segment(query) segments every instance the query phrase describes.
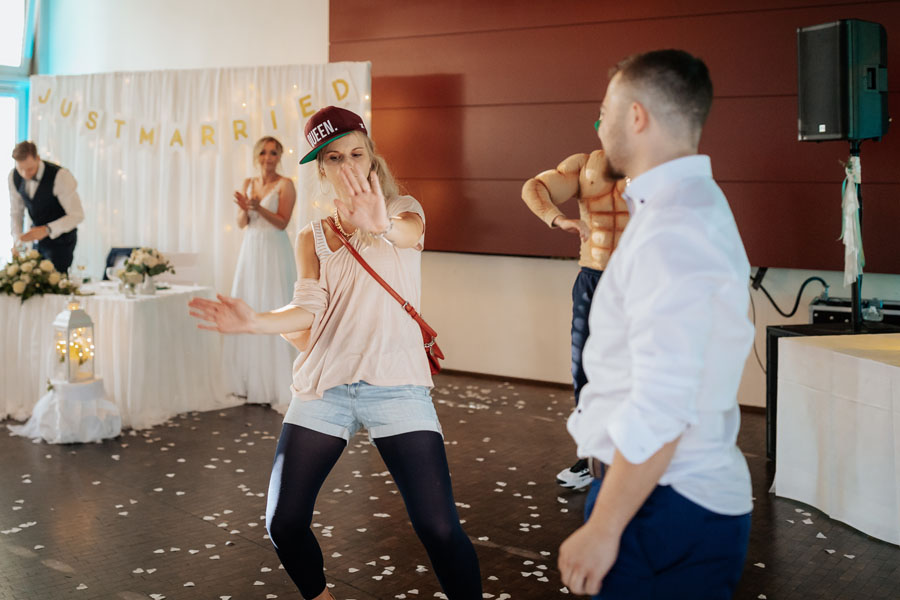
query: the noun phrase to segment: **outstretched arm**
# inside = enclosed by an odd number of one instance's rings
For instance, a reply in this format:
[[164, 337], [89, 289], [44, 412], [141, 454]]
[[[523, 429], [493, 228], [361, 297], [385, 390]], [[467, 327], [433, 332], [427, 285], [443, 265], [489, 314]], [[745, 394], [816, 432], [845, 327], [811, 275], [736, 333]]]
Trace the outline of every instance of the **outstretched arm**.
[[[198, 328], [227, 333], [255, 333], [259, 334], [282, 333], [290, 333], [310, 328], [315, 317], [314, 313], [296, 305], [288, 305], [272, 311], [257, 313], [241, 299], [217, 295], [217, 301], [194, 297], [190, 302], [191, 315], [203, 321]], [[299, 279], [319, 279], [319, 263], [315, 253], [314, 238], [310, 229], [306, 228], [300, 233], [296, 254]]]
[[341, 177], [349, 198], [349, 202], [335, 197], [335, 204], [342, 220], [350, 223], [361, 230], [381, 235], [397, 248], [409, 248], [416, 245], [424, 232], [424, 223], [418, 213], [406, 212], [393, 217], [388, 217], [383, 193], [376, 173], [372, 171], [368, 178], [362, 175], [355, 166], [343, 165], [341, 172]]

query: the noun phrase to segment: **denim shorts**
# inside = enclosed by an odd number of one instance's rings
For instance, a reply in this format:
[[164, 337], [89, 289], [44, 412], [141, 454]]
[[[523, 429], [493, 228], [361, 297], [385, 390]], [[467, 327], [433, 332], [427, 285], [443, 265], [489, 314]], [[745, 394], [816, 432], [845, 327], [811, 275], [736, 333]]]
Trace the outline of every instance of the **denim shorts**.
[[389, 386], [375, 386], [362, 381], [356, 383], [339, 385], [326, 390], [322, 398], [311, 400], [293, 399], [283, 422], [305, 427], [325, 434], [343, 438], [348, 441], [362, 427], [367, 429], [370, 439], [385, 437], [416, 431], [429, 431], [442, 432], [428, 387], [413, 385]]

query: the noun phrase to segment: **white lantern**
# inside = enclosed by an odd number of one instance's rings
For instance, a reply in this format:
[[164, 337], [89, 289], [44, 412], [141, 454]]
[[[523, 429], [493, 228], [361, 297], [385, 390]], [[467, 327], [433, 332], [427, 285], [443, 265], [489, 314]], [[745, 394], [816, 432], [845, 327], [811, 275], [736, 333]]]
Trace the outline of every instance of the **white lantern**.
[[94, 341], [93, 324], [91, 319], [74, 298], [70, 298], [66, 309], [57, 315], [53, 323], [55, 338], [53, 380], [74, 383], [90, 381], [94, 379]]

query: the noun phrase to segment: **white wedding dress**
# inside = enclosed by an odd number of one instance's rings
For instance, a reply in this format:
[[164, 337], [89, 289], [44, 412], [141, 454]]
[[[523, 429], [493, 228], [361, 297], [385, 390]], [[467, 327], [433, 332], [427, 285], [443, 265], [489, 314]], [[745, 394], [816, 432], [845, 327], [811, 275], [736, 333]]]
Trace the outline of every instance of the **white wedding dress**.
[[[286, 232], [274, 226], [255, 211], [250, 212], [238, 258], [231, 296], [242, 299], [257, 311], [267, 311], [282, 307], [292, 301], [296, 272], [293, 248]], [[248, 403], [270, 404], [284, 412], [291, 400], [292, 365], [297, 353], [289, 343], [277, 335], [238, 334], [225, 336], [224, 360], [229, 393], [244, 397]], [[281, 183], [260, 201], [260, 206], [272, 212], [278, 212], [279, 188], [283, 185], [291, 185], [290, 180]], [[246, 194], [250, 198], [252, 184], [248, 184]]]

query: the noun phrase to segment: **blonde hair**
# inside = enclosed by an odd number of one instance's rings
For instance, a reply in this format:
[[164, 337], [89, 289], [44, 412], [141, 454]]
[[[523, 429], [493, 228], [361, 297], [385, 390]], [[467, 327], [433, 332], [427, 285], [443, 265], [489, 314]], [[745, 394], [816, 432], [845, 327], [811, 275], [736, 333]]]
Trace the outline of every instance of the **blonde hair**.
[[266, 143], [273, 142], [275, 145], [276, 151], [278, 155], [279, 161], [283, 153], [283, 146], [279, 140], [271, 136], [264, 136], [256, 142], [253, 148], [254, 162], [255, 166], [259, 166], [259, 157]]

